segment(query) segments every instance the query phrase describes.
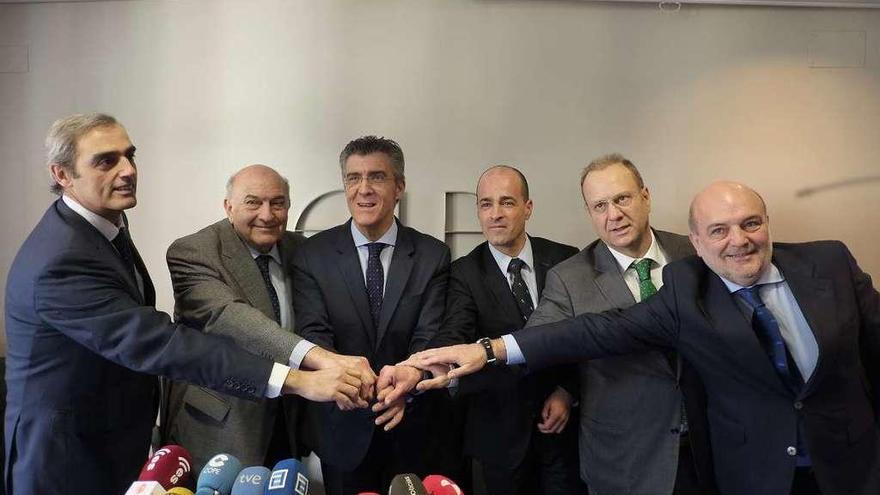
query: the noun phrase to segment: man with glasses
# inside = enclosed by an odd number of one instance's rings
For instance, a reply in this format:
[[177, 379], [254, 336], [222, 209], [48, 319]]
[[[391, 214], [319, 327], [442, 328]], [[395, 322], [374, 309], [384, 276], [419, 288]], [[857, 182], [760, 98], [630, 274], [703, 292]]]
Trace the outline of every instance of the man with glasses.
[[[423, 377], [421, 371], [407, 366], [392, 366], [423, 348], [439, 328], [443, 315], [450, 257], [449, 249], [438, 240], [403, 225], [395, 218], [394, 210], [405, 189], [403, 152], [394, 140], [367, 135], [349, 143], [342, 152], [339, 159], [347, 204], [352, 217], [346, 223], [315, 235], [296, 252], [294, 263], [294, 303], [297, 333], [312, 342], [340, 354], [365, 356], [377, 372], [382, 369], [377, 386], [377, 402], [372, 409], [348, 414], [326, 408], [310, 408], [311, 423], [316, 425], [317, 447], [328, 493], [341, 495], [367, 491], [384, 492], [394, 475], [404, 472], [426, 474], [424, 441], [433, 397], [420, 397], [408, 406], [404, 397], [391, 401], [383, 400], [392, 387], [411, 387]], [[408, 419], [396, 428], [403, 418], [405, 408]]]

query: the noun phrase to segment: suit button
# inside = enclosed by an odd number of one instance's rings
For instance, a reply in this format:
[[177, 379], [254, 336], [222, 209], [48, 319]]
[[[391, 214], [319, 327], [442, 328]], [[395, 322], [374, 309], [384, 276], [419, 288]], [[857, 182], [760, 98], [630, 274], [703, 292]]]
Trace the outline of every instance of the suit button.
[[675, 434], [677, 435], [681, 433], [681, 432], [680, 428], [672, 428], [671, 430], [670, 428], [670, 433]]
[[787, 447], [786, 451], [789, 456], [796, 456], [797, 454], [797, 450], [794, 446], [791, 446]]
[[799, 411], [803, 409], [803, 403], [800, 401], [796, 401], [793, 405], [795, 410], [797, 410]]

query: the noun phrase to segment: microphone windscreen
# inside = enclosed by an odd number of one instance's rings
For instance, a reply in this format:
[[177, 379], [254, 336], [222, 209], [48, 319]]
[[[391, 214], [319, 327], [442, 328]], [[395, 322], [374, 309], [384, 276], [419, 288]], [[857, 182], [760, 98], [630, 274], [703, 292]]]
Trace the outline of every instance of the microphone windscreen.
[[189, 481], [192, 462], [191, 456], [187, 450], [178, 445], [167, 445], [157, 450], [141, 470], [138, 481], [158, 481], [166, 490], [176, 486], [184, 485]]
[[167, 493], [158, 481], [135, 481], [124, 494], [127, 495], [164, 495]]
[[175, 487], [168, 491], [167, 491], [165, 495], [194, 495], [192, 491], [184, 487]]
[[464, 495], [463, 491], [459, 488], [457, 484], [445, 476], [439, 475], [429, 475], [423, 479], [424, 486], [430, 495]]
[[356, 495], [381, 495], [375, 492], [360, 492]]
[[241, 464], [239, 460], [230, 454], [217, 454], [209, 460], [200, 473], [197, 484], [196, 495], [230, 495], [232, 487], [236, 479], [237, 474], [241, 471]]
[[422, 482], [419, 477], [414, 474], [409, 473], [407, 474], [399, 474], [393, 478], [389, 488], [388, 495], [429, 495]]
[[239, 472], [232, 488], [231, 495], [263, 495], [271, 472], [268, 468], [261, 466], [254, 466], [243, 469]]
[[305, 469], [301, 462], [295, 459], [291, 458], [285, 460], [279, 461], [273, 468], [266, 486], [265, 495], [308, 495], [309, 481], [305, 474]]

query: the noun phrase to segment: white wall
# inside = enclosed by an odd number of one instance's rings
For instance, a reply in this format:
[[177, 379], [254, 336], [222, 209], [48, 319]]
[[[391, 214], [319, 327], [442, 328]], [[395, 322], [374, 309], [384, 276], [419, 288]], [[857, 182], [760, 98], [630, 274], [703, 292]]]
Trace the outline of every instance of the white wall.
[[[880, 258], [876, 253], [880, 182], [869, 182], [805, 197], [794, 196], [799, 189], [853, 177], [880, 176], [880, 11], [686, 6], [677, 14], [660, 13], [654, 5], [617, 5], [554, 1], [403, 0], [399, 1], [136, 1], [1, 5], [0, 45], [28, 45], [28, 72], [0, 73], [0, 213], [4, 234], [0, 242], [0, 274], [2, 285], [17, 248], [51, 201], [41, 142], [51, 121], [68, 113], [101, 110], [119, 117], [139, 148], [139, 206], [130, 213], [135, 239], [156, 282], [160, 308], [170, 311], [173, 299], [163, 253], [172, 240], [219, 218], [225, 177], [246, 163], [261, 162], [278, 167], [294, 184], [292, 220], [312, 198], [339, 185], [336, 157], [347, 140], [371, 132], [396, 138], [406, 151], [408, 180], [406, 218], [412, 226], [442, 238], [445, 190], [472, 190], [478, 171], [497, 161], [518, 165], [529, 176], [536, 205], [531, 232], [581, 246], [595, 238], [584, 218], [577, 182], [579, 170], [589, 159], [609, 151], [622, 151], [639, 165], [654, 196], [654, 226], [684, 232], [689, 198], [711, 179], [732, 178], [754, 185], [767, 198], [776, 240], [843, 239], [867, 271], [880, 276]], [[855, 68], [810, 68], [819, 51], [858, 61]], [[817, 31], [850, 31], [810, 51]], [[845, 39], [865, 39], [855, 52]]]

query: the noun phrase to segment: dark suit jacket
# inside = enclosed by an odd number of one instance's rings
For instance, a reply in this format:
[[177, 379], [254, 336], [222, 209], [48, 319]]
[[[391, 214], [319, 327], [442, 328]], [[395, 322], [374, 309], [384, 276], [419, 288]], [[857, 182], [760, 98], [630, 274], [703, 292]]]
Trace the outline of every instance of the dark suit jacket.
[[[177, 240], [168, 248], [167, 259], [175, 295], [175, 321], [203, 331], [227, 337], [243, 348], [277, 362], [287, 364], [294, 347], [302, 339], [289, 330], [282, 329], [275, 320], [269, 294], [258, 267], [245, 243], [241, 240], [228, 220], [223, 219], [195, 233]], [[297, 397], [252, 401], [218, 393], [203, 387], [173, 381], [170, 385], [168, 416], [166, 423], [168, 443], [180, 444], [188, 449], [193, 458], [193, 470], [197, 472], [217, 452], [233, 452], [245, 466], [263, 464], [279, 409], [283, 406], [290, 446], [296, 447], [297, 413]], [[292, 259], [295, 248], [306, 239], [301, 235], [286, 231], [278, 245], [283, 270], [292, 280]]]
[[[468, 394], [464, 436], [466, 452], [487, 463], [505, 467], [519, 466], [525, 456], [545, 399], [558, 386], [564, 386], [575, 398], [577, 394], [574, 368], [560, 367], [523, 377], [516, 368], [494, 367], [486, 372], [462, 378], [459, 384], [459, 394]], [[451, 264], [446, 311], [442, 329], [431, 343], [431, 347], [473, 342], [483, 336], [495, 338], [523, 327], [523, 322], [506, 277], [500, 270], [486, 241]], [[538, 292], [534, 297], [536, 306], [543, 288], [548, 270], [554, 265], [576, 253], [576, 248], [537, 237], [530, 237]]]
[[695, 367], [706, 387], [708, 421], [718, 487], [723, 495], [775, 495], [789, 493], [795, 467], [798, 423], [802, 420], [818, 483], [824, 495], [851, 493], [869, 495], [880, 493], [880, 450], [876, 413], [868, 392], [877, 382], [876, 362], [880, 359], [880, 297], [845, 246], [835, 240], [802, 244], [775, 244], [773, 260], [788, 283], [815, 336], [820, 353], [815, 372], [798, 394], [782, 383], [752, 329], [722, 281], [699, 258], [690, 257], [666, 266], [663, 287], [654, 298], [625, 310], [591, 314], [521, 332], [515, 336], [530, 366], [540, 367], [556, 363], [645, 350], [654, 347], [675, 348]]
[[[396, 244], [388, 272], [378, 328], [374, 328], [370, 314], [363, 273], [351, 233], [350, 221], [309, 238], [296, 252], [294, 264], [294, 303], [297, 333], [310, 341], [341, 354], [365, 356], [377, 373], [386, 365], [392, 365], [423, 349], [439, 328], [443, 315], [448, 277], [450, 256], [449, 249], [436, 239], [400, 224]], [[332, 404], [310, 404], [309, 408], [318, 413], [320, 424], [317, 451], [322, 460], [344, 470], [351, 469], [361, 462], [369, 446], [373, 433], [376, 414], [368, 409], [342, 412]], [[405, 432], [416, 424], [405, 419], [398, 428]]]
[[6, 414], [7, 492], [19, 495], [42, 495], [92, 493], [122, 494], [136, 478], [146, 458], [157, 411], [156, 374], [205, 385], [229, 394], [252, 398], [263, 397], [273, 363], [237, 349], [224, 340], [173, 324], [167, 315], [153, 308], [153, 288], [139, 255], [137, 259], [144, 278], [146, 299], [109, 241], [60, 199], [51, 206], [24, 243], [14, 261], [7, 280], [6, 307], [8, 408]]
[[[690, 367], [661, 350], [585, 361], [578, 366], [580, 373], [580, 475], [595, 495], [672, 493], [675, 484], [679, 455], [682, 396], [679, 377], [684, 384], [699, 383]], [[616, 260], [606, 244], [598, 239], [572, 257], [556, 265], [549, 273], [541, 301], [529, 320], [528, 327], [571, 318], [579, 314], [632, 306], [635, 302]], [[711, 458], [704, 443], [706, 432], [703, 423], [705, 413], [698, 400], [703, 396], [702, 387], [688, 386], [688, 398], [692, 400], [688, 409], [692, 443], [700, 453], [693, 457], [703, 465], [700, 473], [711, 479]], [[670, 262], [693, 254], [693, 249], [686, 236], [654, 230], [655, 239]]]

